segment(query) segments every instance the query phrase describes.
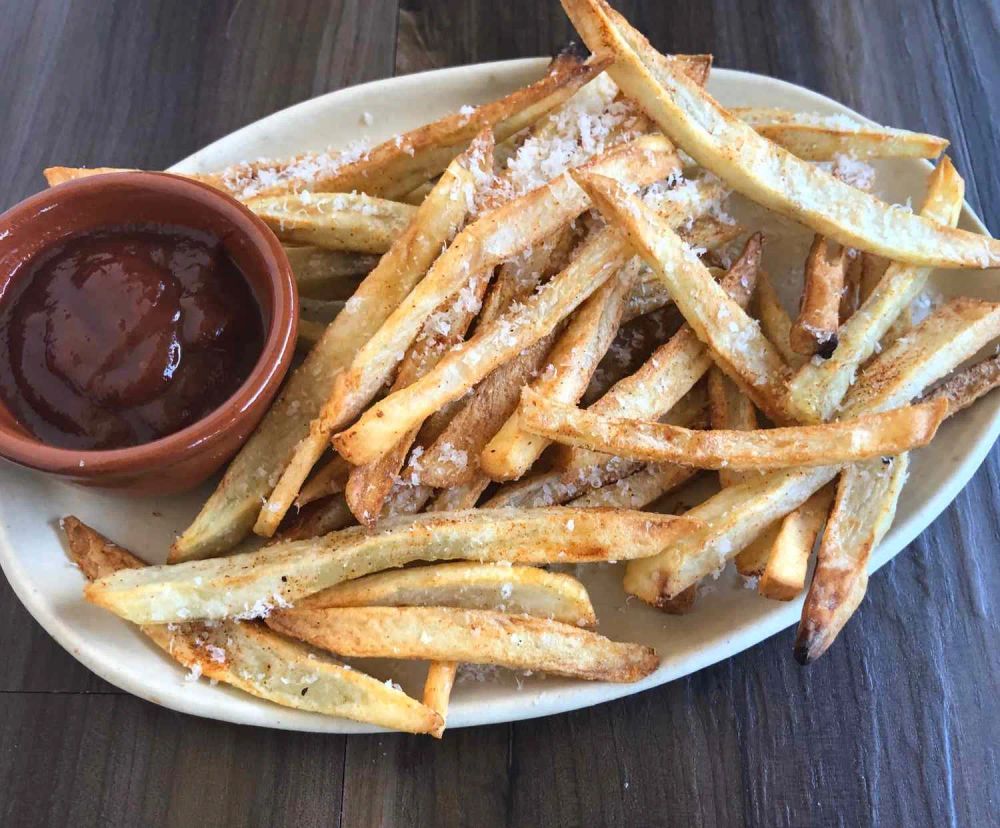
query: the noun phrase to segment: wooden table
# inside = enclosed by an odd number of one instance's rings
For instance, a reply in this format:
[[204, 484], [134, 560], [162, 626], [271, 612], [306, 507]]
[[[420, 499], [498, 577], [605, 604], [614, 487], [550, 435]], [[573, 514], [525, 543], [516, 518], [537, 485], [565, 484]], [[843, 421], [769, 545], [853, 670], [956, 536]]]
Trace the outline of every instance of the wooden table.
[[[1000, 613], [998, 454], [995, 450], [968, 488], [918, 540], [874, 578], [862, 607], [829, 654], [806, 671], [791, 660], [791, 630], [693, 676], [624, 700], [548, 719], [450, 732], [442, 742], [399, 735], [336, 737], [257, 730], [186, 717], [128, 696], [95, 677], [47, 637], [2, 582], [0, 595], [0, 825], [303, 825], [1000, 825], [998, 750], [1000, 743]], [[571, 32], [556, 0], [401, 0], [217, 0], [210, 2], [55, 0], [7, 0], [0, 29], [0, 207], [43, 187], [40, 170], [51, 163], [162, 168], [221, 135], [291, 103], [357, 82], [446, 65], [551, 53]], [[994, 232], [1000, 232], [1000, 93], [1000, 5], [994, 0], [710, 0], [638, 1], [623, 7], [660, 49], [713, 52], [719, 65], [773, 75], [824, 92], [882, 122], [944, 135], [968, 184], [968, 199]]]

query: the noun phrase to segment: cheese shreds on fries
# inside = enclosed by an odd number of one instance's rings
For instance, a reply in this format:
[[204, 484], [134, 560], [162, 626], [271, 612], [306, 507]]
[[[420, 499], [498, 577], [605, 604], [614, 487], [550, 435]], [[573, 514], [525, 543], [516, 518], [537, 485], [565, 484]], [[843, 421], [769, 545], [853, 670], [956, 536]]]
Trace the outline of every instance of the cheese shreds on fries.
[[[711, 55], [662, 55], [604, 0], [561, 0], [592, 56], [565, 49], [535, 83], [385, 140], [183, 175], [232, 195], [263, 220], [282, 243], [299, 287], [299, 346], [305, 356], [189, 527], [174, 541], [166, 565], [148, 566], [71, 516], [62, 524], [88, 600], [133, 623], [195, 679], [202, 675], [279, 705], [441, 738], [461, 665], [486, 665], [608, 682], [639, 682], [661, 664], [652, 647], [602, 637], [583, 565], [623, 563], [623, 591], [669, 614], [687, 614], [710, 602], [704, 583], [730, 564], [760, 598], [790, 602], [806, 592], [794, 655], [804, 665], [824, 654], [864, 597], [873, 551], [891, 526], [911, 459], [946, 419], [1000, 385], [1000, 356], [982, 354], [1000, 338], [1000, 304], [969, 297], [944, 299], [933, 289], [932, 268], [984, 269], [1000, 265], [1000, 241], [957, 229], [966, 187], [937, 136], [872, 124], [863, 118], [756, 107], [724, 108], [706, 91]], [[884, 170], [871, 159], [934, 159], [920, 212], [870, 195]], [[333, 656], [427, 661], [421, 704], [398, 688], [334, 660]], [[44, 171], [50, 185], [123, 170], [52, 167]]]
[[652, 672], [660, 662], [651, 648], [636, 644], [614, 642], [595, 633], [555, 621], [524, 615], [510, 615], [494, 611], [436, 607], [368, 607], [286, 610], [268, 616], [267, 624], [277, 631], [348, 657], [385, 657], [500, 665], [511, 669], [536, 671], [585, 679], [618, 682], [635, 682]]
[[615, 61], [607, 70], [623, 92], [636, 100], [678, 146], [736, 190], [761, 205], [804, 224], [846, 246], [859, 248], [899, 261], [923, 266], [983, 269], [1000, 265], [1000, 241], [948, 227], [886, 203], [845, 183], [757, 134], [754, 129], [726, 111], [702, 88], [671, 66], [646, 40], [602, 0], [563, 0], [563, 5], [581, 36], [594, 53], [614, 55]]
[[313, 539], [271, 544], [258, 551], [116, 574], [87, 586], [86, 597], [91, 601], [139, 624], [234, 617], [262, 617], [307, 595], [349, 579], [418, 561], [466, 560], [540, 564], [614, 560], [653, 555], [682, 537], [696, 522], [688, 518], [632, 511], [556, 507], [540, 510], [479, 509], [462, 512], [421, 514], [383, 520], [376, 531], [358, 526]]

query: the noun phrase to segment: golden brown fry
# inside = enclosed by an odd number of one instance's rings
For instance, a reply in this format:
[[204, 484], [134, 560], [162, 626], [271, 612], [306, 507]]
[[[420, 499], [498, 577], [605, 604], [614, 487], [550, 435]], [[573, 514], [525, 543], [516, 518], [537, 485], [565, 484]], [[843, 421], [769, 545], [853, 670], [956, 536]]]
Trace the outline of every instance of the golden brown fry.
[[960, 372], [926, 395], [925, 400], [945, 399], [948, 405], [948, 417], [966, 408], [984, 395], [1000, 385], [1000, 356], [992, 356]]
[[424, 705], [437, 713], [441, 720], [441, 726], [430, 734], [437, 738], [442, 738], [446, 724], [451, 691], [457, 674], [458, 662], [431, 662], [428, 666], [428, 670], [424, 686], [422, 699]]
[[789, 601], [800, 595], [805, 586], [809, 558], [820, 531], [829, 514], [835, 491], [834, 485], [829, 484], [812, 496], [800, 507], [787, 515], [780, 523], [780, 528], [773, 540], [765, 567], [760, 576], [758, 591], [762, 596], [775, 600]]
[[579, 627], [525, 615], [515, 616], [492, 611], [434, 607], [370, 607], [350, 608], [287, 610], [271, 615], [266, 621], [272, 629], [348, 657], [386, 657], [497, 665], [518, 670], [531, 670], [592, 680], [634, 682], [650, 674], [660, 663], [653, 649], [641, 645], [615, 642]]
[[339, 493], [344, 490], [351, 467], [343, 458], [334, 455], [328, 462], [313, 474], [303, 486], [296, 501], [296, 505], [300, 508], [322, 497]]
[[[671, 410], [683, 396], [687, 394], [712, 365], [712, 356], [691, 325], [686, 324], [652, 355], [639, 370], [621, 380], [587, 410], [596, 414], [654, 419]], [[739, 308], [747, 305], [754, 290], [761, 254], [761, 236], [756, 234], [747, 241], [743, 251], [722, 281], [721, 289]], [[580, 475], [587, 476], [594, 466], [606, 462], [607, 458], [587, 449], [572, 449], [564, 465], [567, 480]]]
[[[792, 378], [789, 385], [789, 402], [801, 420], [816, 422], [832, 417], [849, 389], [859, 366], [871, 356], [893, 321], [922, 289], [930, 273], [929, 269], [892, 264], [868, 298], [862, 297], [863, 304], [838, 331], [838, 344], [830, 358], [817, 364], [805, 363]], [[946, 156], [931, 175], [927, 197], [920, 214], [945, 224], [955, 224], [963, 204], [964, 182]]]
[[[444, 723], [432, 709], [406, 696], [402, 691], [334, 661], [323, 654], [274, 634], [256, 624], [227, 621], [214, 624], [144, 625], [141, 631], [173, 659], [191, 671], [190, 675], [224, 682], [252, 695], [283, 706], [352, 719], [415, 733], [436, 732]], [[126, 569], [142, 569], [146, 565], [130, 553], [112, 543], [72, 516], [62, 521], [69, 543], [71, 556], [90, 581]]]
[[[137, 172], [138, 170], [131, 168], [97, 167], [91, 168], [56, 167], [50, 167], [42, 171], [49, 186], [55, 186], [68, 181], [99, 175], [126, 172]], [[229, 190], [218, 174], [180, 173], [167, 173], [197, 181], [222, 190]]]
[[805, 356], [816, 354], [825, 359], [831, 355], [837, 343], [837, 330], [839, 326], [841, 300], [844, 287], [846, 265], [848, 260], [845, 247], [816, 233], [805, 264], [803, 292], [798, 316], [791, 327], [789, 339], [792, 348], [798, 353]]
[[319, 609], [335, 607], [396, 606], [443, 606], [460, 608], [493, 610], [515, 614], [526, 614], [583, 627], [596, 626], [597, 619], [587, 591], [579, 581], [568, 575], [530, 566], [512, 566], [489, 563], [456, 562], [391, 570], [344, 582], [308, 597], [297, 604], [297, 609]]
[[693, 430], [660, 422], [607, 416], [546, 400], [530, 389], [524, 389], [522, 421], [526, 429], [563, 443], [581, 446], [623, 458], [654, 462], [668, 462], [700, 468], [744, 470], [761, 470], [851, 462], [876, 456], [894, 454], [925, 445], [932, 439], [948, 408], [946, 401], [901, 407], [880, 413], [811, 426], [798, 426], [747, 431], [731, 430]]
[[288, 541], [319, 537], [352, 525], [356, 522], [342, 493], [332, 495], [315, 500], [299, 510], [286, 527], [281, 529], [277, 536], [282, 541]]
[[455, 560], [506, 561], [513, 563], [572, 563], [605, 560], [623, 560], [657, 553], [700, 525], [684, 517], [620, 510], [555, 507], [542, 510], [476, 509], [463, 512], [421, 514], [383, 520], [377, 529], [354, 527], [309, 540], [275, 543], [253, 552], [149, 568], [102, 579], [87, 587], [87, 599], [139, 624], [230, 617], [261, 617], [271, 610], [343, 581], [416, 561]]
[[762, 331], [769, 341], [773, 344], [789, 366], [796, 368], [806, 360], [792, 349], [790, 339], [792, 321], [782, 304], [766, 272], [762, 270], [758, 274], [756, 298], [756, 308]]
[[842, 116], [825, 116], [768, 108], [738, 107], [728, 111], [753, 127], [756, 132], [803, 159], [815, 161], [835, 160], [838, 156], [860, 159], [893, 158], [935, 158], [947, 148], [949, 142], [941, 137], [888, 127], [874, 125]]
[[314, 194], [304, 193], [252, 199], [247, 205], [284, 241], [315, 245], [329, 250], [379, 254], [386, 252], [411, 222], [418, 207], [354, 193], [324, 193]]
[[795, 657], [802, 664], [809, 664], [824, 653], [859, 604], [865, 593], [868, 579], [867, 564], [871, 552], [888, 530], [892, 522], [899, 493], [905, 481], [908, 467], [908, 454], [900, 457], [871, 460], [845, 469], [838, 486], [836, 499], [818, 553], [816, 569], [804, 606], [795, 644]]
[[429, 506], [427, 511], [440, 512], [458, 511], [475, 508], [483, 493], [489, 485], [490, 479], [482, 475], [477, 475], [468, 482], [439, 491], [437, 495]]
[[[749, 399], [715, 366], [709, 369], [707, 380], [707, 386], [709, 409], [709, 419], [711, 428], [721, 430], [750, 431], [757, 429], [758, 425], [756, 411]], [[744, 476], [738, 471], [725, 467], [719, 470], [719, 479], [722, 486], [734, 485], [743, 482]]]
[[698, 471], [692, 468], [671, 464], [654, 464], [646, 466], [632, 474], [606, 485], [594, 488], [584, 494], [569, 501], [569, 505], [578, 508], [592, 508], [596, 507], [615, 508], [640, 509], [654, 502], [664, 495], [676, 489], [696, 475]]
[[802, 160], [757, 134], [752, 128], [730, 114], [696, 84], [673, 68], [644, 38], [602, 0], [563, 0], [563, 5], [586, 44], [602, 54], [613, 54], [616, 62], [607, 70], [624, 93], [636, 101], [658, 124], [662, 130], [699, 163], [746, 196], [764, 206], [804, 224], [846, 246], [874, 252], [894, 260], [929, 267], [989, 268], [1000, 264], [1000, 241], [949, 227], [889, 205], [839, 180], [811, 163]]

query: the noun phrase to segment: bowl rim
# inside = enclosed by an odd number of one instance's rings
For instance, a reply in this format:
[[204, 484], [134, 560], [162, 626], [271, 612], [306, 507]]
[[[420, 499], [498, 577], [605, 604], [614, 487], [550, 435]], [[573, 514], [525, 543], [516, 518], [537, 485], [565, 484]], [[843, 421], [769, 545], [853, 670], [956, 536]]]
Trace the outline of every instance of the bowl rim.
[[[264, 258], [271, 309], [260, 354], [243, 383], [219, 405], [191, 425], [149, 442], [122, 448], [103, 450], [82, 450], [53, 446], [0, 422], [0, 456], [24, 466], [51, 473], [71, 474], [80, 479], [147, 469], [151, 463], [174, 465], [195, 450], [204, 450], [224, 437], [271, 387], [282, 379], [293, 357], [298, 321], [298, 294], [294, 274], [280, 242], [263, 220], [229, 194], [186, 176], [168, 172], [124, 171], [77, 178], [36, 193], [0, 214], [0, 228], [28, 215], [21, 224], [22, 232], [30, 226], [31, 216], [55, 203], [101, 189], [128, 186], [199, 200], [207, 209], [222, 215]], [[262, 305], [255, 291], [251, 291], [259, 309]], [[0, 408], [10, 414], [9, 408], [0, 399]]]

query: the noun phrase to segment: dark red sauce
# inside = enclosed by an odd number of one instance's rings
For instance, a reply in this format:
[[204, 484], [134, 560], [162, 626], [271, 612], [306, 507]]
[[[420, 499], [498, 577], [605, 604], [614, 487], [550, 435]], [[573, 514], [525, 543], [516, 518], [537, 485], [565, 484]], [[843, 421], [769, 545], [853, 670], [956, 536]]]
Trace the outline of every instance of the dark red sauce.
[[109, 228], [70, 240], [23, 264], [0, 300], [0, 398], [24, 428], [49, 445], [86, 450], [121, 448], [151, 441], [189, 426], [223, 403], [246, 380], [263, 347], [263, 321], [246, 280], [217, 238], [182, 227], [145, 225], [134, 228]]

